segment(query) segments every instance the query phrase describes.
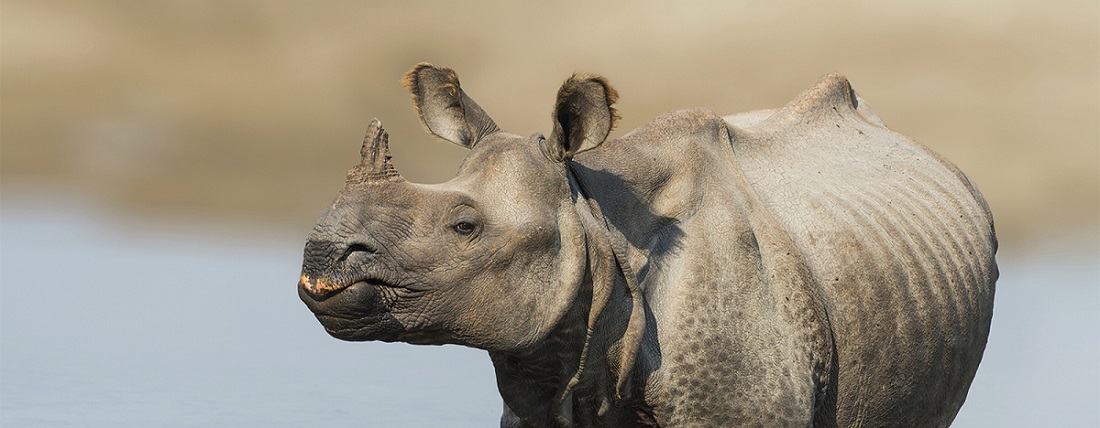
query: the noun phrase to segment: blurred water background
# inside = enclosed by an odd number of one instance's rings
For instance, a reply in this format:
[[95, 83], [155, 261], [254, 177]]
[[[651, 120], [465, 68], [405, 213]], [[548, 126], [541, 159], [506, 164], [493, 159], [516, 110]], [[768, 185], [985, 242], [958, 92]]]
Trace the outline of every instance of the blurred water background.
[[483, 426], [495, 424], [501, 410], [490, 363], [483, 352], [465, 348], [341, 342], [327, 336], [294, 292], [304, 238], [357, 159], [362, 132], [373, 115], [389, 129], [395, 164], [405, 177], [418, 182], [441, 182], [455, 173], [464, 151], [425, 135], [398, 80], [416, 62], [427, 61], [455, 68], [466, 90], [506, 129], [522, 134], [549, 131], [551, 102], [559, 84], [574, 71], [605, 74], [621, 93], [619, 136], [662, 112], [702, 105], [724, 114], [781, 106], [827, 72], [841, 71], [888, 125], [945, 155], [961, 167], [984, 193], [996, 217], [1002, 252], [995, 315], [986, 355], [956, 426], [1100, 426], [1100, 5], [1094, 1], [928, 2], [701, 2], [690, 6], [656, 2], [604, 3], [406, 2], [74, 2], [6, 0], [0, 7], [0, 426]]

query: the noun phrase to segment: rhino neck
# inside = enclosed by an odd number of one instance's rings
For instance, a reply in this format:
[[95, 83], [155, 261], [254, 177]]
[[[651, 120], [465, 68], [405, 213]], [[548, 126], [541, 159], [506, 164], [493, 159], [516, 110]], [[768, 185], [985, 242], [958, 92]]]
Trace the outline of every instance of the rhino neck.
[[[569, 181], [576, 199], [577, 213], [585, 232], [589, 256], [589, 272], [591, 279], [592, 300], [588, 320], [588, 337], [581, 361], [588, 359], [587, 351], [601, 334], [612, 345], [606, 349], [616, 356], [607, 360], [613, 378], [615, 397], [620, 399], [629, 394], [628, 390], [640, 346], [645, 333], [647, 320], [645, 299], [639, 284], [639, 279], [628, 254], [629, 244], [623, 234], [605, 215], [599, 201], [593, 197], [588, 184], [580, 179], [576, 172], [580, 164], [571, 164], [569, 170]], [[603, 316], [605, 308], [610, 310], [608, 316]], [[581, 372], [572, 381], [577, 382]]]
[[[616, 386], [619, 376], [616, 369], [622, 349], [620, 345], [627, 323], [632, 304], [624, 292], [612, 297], [605, 305], [597, 325], [594, 329], [588, 329], [587, 320], [591, 312], [592, 291], [586, 286], [577, 296], [577, 302], [554, 330], [549, 333], [542, 342], [529, 348], [504, 352], [491, 351], [490, 355], [496, 374], [498, 388], [509, 413], [522, 422], [522, 426], [551, 427], [594, 426], [628, 426], [637, 419], [638, 412], [648, 408], [641, 400], [641, 393], [617, 395]], [[619, 279], [616, 286], [625, 288], [625, 284]], [[631, 387], [640, 386], [641, 382], [630, 382]]]
[[[705, 194], [698, 189], [711, 178], [707, 176], [715, 166], [709, 145], [695, 142], [692, 135], [685, 137], [665, 132], [659, 127], [650, 124], [620, 139], [608, 141], [596, 149], [580, 153], [575, 157], [574, 168], [578, 181], [585, 184], [591, 199], [597, 201], [611, 228], [624, 238], [626, 257], [637, 269], [639, 282], [643, 282], [649, 271], [680, 244], [683, 237], [682, 223], [693, 216], [702, 204]], [[703, 113], [689, 112], [693, 115]]]
[[605, 217], [600, 206], [574, 172], [570, 170], [569, 177], [576, 220], [582, 225], [587, 261], [583, 282], [565, 314], [542, 341], [524, 349], [490, 353], [497, 373], [498, 387], [509, 410], [527, 426], [617, 426], [635, 421], [646, 407], [635, 391], [635, 363], [640, 345], [646, 332], [646, 307], [633, 269], [626, 256], [628, 244], [623, 236]]
[[491, 350], [490, 355], [496, 374], [498, 388], [506, 406], [527, 426], [560, 426], [557, 409], [561, 394], [569, 380], [579, 367], [585, 332], [584, 316], [588, 308], [577, 305], [571, 309], [542, 341], [528, 348], [503, 352]]

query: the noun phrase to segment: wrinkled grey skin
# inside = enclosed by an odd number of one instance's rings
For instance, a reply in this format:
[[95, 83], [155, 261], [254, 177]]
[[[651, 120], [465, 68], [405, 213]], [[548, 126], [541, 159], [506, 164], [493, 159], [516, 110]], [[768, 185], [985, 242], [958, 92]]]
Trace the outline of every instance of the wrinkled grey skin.
[[298, 294], [330, 334], [340, 339], [468, 345], [489, 351], [505, 406], [501, 426], [947, 426], [961, 407], [984, 350], [992, 314], [996, 243], [991, 216], [980, 194], [956, 167], [922, 146], [886, 128], [839, 75], [827, 76], [784, 108], [725, 117], [700, 109], [668, 113], [617, 140], [605, 140], [616, 119], [614, 90], [599, 76], [575, 76], [564, 83], [554, 106], [552, 135], [524, 137], [503, 131], [463, 92], [453, 71], [421, 63], [405, 77], [423, 122], [432, 134], [471, 149], [456, 178], [443, 184], [423, 185], [404, 182], [388, 162], [387, 137], [375, 121], [364, 143], [363, 160], [309, 237]]

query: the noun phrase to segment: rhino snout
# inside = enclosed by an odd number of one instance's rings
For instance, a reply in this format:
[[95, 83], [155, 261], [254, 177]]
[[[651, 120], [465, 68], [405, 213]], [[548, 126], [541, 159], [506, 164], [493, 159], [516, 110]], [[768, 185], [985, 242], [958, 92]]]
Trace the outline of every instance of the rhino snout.
[[367, 242], [359, 242], [345, 243], [323, 240], [309, 240], [306, 245], [302, 273], [299, 282], [299, 287], [314, 300], [323, 300], [329, 296], [336, 294], [355, 283], [365, 279], [363, 273], [371, 263], [373, 255], [377, 253], [377, 247]]

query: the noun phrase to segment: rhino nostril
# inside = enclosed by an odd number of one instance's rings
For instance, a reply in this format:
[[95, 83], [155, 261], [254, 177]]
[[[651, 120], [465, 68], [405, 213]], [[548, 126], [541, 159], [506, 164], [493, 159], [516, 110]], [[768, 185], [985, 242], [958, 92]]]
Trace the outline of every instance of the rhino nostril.
[[345, 261], [357, 253], [362, 253], [373, 254], [378, 251], [374, 248], [365, 244], [357, 243], [349, 245], [344, 254], [337, 260], [341, 262]]

